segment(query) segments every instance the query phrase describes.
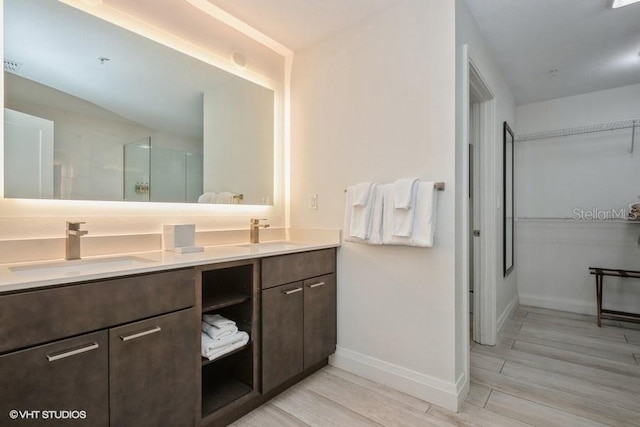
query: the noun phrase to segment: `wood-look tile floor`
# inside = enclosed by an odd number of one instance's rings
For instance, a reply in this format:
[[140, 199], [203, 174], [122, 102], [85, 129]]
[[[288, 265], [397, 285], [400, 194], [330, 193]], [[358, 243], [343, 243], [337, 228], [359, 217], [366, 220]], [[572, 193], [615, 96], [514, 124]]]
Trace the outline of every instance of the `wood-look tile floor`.
[[471, 386], [469, 394], [460, 412], [455, 413], [330, 366], [321, 370], [234, 423], [235, 427], [342, 426], [557, 426], [565, 427], [614, 426], [640, 426], [640, 325], [607, 321], [601, 329], [596, 326], [594, 317], [590, 316], [522, 306], [504, 328], [497, 346], [489, 347], [475, 344], [471, 351]]

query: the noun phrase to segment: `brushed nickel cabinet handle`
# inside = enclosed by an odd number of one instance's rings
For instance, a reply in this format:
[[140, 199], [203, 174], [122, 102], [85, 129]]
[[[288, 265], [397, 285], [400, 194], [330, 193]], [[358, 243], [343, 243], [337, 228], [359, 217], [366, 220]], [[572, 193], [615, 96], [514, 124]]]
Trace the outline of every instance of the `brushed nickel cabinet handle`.
[[325, 285], [325, 282], [320, 282], [313, 284], [309, 285], [309, 288], [313, 288], [323, 286]]
[[121, 340], [125, 342], [131, 340], [139, 338], [148, 335], [162, 331], [161, 330], [160, 326], [156, 326], [152, 328], [147, 330], [135, 333], [128, 335], [122, 335], [120, 336]]
[[86, 352], [100, 348], [96, 342], [76, 348], [60, 352], [47, 355], [46, 356], [49, 362], [51, 362], [69, 357]]
[[296, 293], [301, 291], [304, 289], [301, 287], [286, 291], [282, 291], [283, 294], [288, 295]]

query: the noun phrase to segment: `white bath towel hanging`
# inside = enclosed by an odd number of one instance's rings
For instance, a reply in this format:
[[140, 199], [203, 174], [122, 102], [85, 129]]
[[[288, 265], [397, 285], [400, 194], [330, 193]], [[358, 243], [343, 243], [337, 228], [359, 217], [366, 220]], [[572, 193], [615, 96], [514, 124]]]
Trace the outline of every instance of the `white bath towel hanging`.
[[370, 197], [371, 190], [373, 186], [373, 182], [365, 182], [354, 185], [354, 190], [353, 205], [355, 207], [366, 207], [369, 201]]
[[374, 245], [382, 245], [383, 243], [382, 231], [383, 223], [384, 199], [383, 197], [385, 185], [377, 185], [373, 190], [371, 196], [371, 218], [370, 235], [367, 243]]
[[[370, 237], [371, 223], [371, 217], [372, 207], [370, 202], [371, 198], [367, 194], [367, 201], [365, 206], [355, 205], [355, 199], [358, 194], [358, 185], [347, 187], [347, 193], [345, 210], [345, 232], [348, 236], [348, 238], [360, 240], [366, 240]], [[369, 187], [369, 193], [376, 188], [377, 184], [371, 184]], [[364, 189], [365, 185], [361, 187]], [[362, 202], [363, 198], [359, 201]]]
[[393, 185], [385, 185], [383, 193], [384, 202], [383, 217], [383, 244], [388, 245], [402, 245], [422, 247], [432, 247], [434, 242], [436, 219], [437, 201], [434, 186], [435, 182], [419, 182], [416, 191], [415, 205], [413, 211], [414, 215], [412, 231], [410, 237], [402, 237], [393, 235], [393, 218], [396, 210], [394, 206], [394, 189]]

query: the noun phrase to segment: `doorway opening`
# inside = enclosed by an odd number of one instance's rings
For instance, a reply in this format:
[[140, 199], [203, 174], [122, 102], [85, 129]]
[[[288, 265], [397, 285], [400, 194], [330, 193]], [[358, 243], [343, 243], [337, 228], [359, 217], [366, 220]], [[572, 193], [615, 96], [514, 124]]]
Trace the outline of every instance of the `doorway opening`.
[[[495, 269], [491, 264], [494, 239], [490, 237], [495, 235], [495, 220], [491, 200], [494, 200], [493, 160], [494, 144], [492, 145], [494, 97], [484, 80], [471, 60], [469, 60], [468, 114], [468, 143], [469, 155], [468, 159], [469, 193], [468, 228], [469, 232], [468, 239], [469, 255], [468, 259], [469, 283], [469, 302], [470, 336], [472, 341], [484, 344], [495, 344]], [[494, 307], [493, 313], [490, 306]]]

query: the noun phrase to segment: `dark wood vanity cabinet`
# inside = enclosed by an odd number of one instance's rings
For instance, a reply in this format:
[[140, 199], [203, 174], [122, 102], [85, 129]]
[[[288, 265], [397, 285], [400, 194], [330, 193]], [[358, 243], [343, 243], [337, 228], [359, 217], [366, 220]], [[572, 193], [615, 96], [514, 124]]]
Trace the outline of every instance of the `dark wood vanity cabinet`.
[[[94, 427], [109, 427], [108, 334], [105, 330], [30, 348], [0, 356], [0, 377], [2, 384], [0, 388], [0, 425], [12, 425], [12, 419], [16, 416], [14, 424], [21, 426], [35, 426], [48, 425], [57, 426], [90, 425]], [[69, 414], [49, 412], [45, 413], [41, 411], [69, 411]], [[9, 411], [18, 411], [13, 417]]]
[[[336, 341], [336, 302], [335, 249], [323, 250], [265, 258], [262, 263], [262, 391], [267, 392], [272, 389], [324, 360], [335, 351]], [[278, 282], [284, 280], [291, 281], [283, 284]]]
[[[195, 425], [196, 395], [196, 371], [193, 360], [199, 348], [194, 332], [198, 327], [195, 309], [195, 273], [190, 268], [50, 288], [0, 296], [1, 335], [11, 336], [0, 344], [0, 425], [4, 425], [10, 410], [41, 412], [28, 414], [25, 420], [19, 412], [17, 425], [40, 425], [63, 426], [89, 425], [93, 427], [112, 426], [186, 427]], [[76, 411], [62, 414], [54, 411]], [[52, 420], [43, 416], [58, 417]]]
[[195, 412], [196, 378], [193, 366], [193, 355], [199, 351], [193, 336], [195, 309], [192, 308], [115, 328], [109, 329], [109, 396], [111, 425], [121, 427], [137, 427], [148, 426], [179, 427], [195, 425]]

